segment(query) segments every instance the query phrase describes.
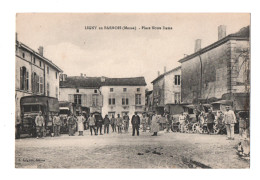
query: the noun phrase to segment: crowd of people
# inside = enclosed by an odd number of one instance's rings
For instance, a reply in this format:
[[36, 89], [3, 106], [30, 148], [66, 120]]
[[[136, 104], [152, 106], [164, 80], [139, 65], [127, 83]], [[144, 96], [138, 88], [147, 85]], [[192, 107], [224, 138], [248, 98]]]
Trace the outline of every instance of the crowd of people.
[[[66, 127], [67, 125], [67, 131], [69, 136], [74, 136], [77, 131], [79, 136], [83, 136], [84, 130], [90, 130], [90, 135], [98, 135], [109, 134], [110, 128], [111, 126], [112, 131], [119, 134], [128, 133], [129, 129], [130, 122], [132, 126], [132, 136], [139, 135], [140, 127], [144, 133], [148, 130], [152, 133], [152, 136], [157, 136], [157, 134], [160, 130], [165, 129], [168, 133], [172, 128], [173, 120], [170, 114], [166, 113], [162, 115], [156, 114], [154, 111], [153, 114], [149, 114], [143, 113], [140, 118], [136, 111], [130, 121], [130, 117], [126, 114], [122, 117], [117, 113], [117, 117], [105, 115], [103, 119], [101, 115], [96, 116], [92, 113], [88, 118], [81, 113], [77, 116], [71, 113], [67, 118]], [[218, 116], [218, 120], [225, 125], [228, 140], [234, 140], [234, 127], [237, 120], [235, 113], [230, 108], [230, 106], [226, 106], [226, 111]], [[36, 130], [37, 138], [43, 136], [45, 121], [41, 111], [35, 119]], [[61, 127], [64, 125], [58, 113], [53, 118], [53, 136], [60, 136]], [[207, 120], [207, 128], [209, 134], [213, 134], [213, 126], [215, 122], [215, 116], [210, 108], [209, 108], [208, 112], [205, 117]], [[179, 116], [178, 120], [180, 133], [183, 133], [186, 121], [189, 119], [188, 115], [182, 112]], [[244, 119], [240, 117], [239, 122], [239, 132], [241, 136], [246, 130], [246, 123]], [[204, 111], [202, 108], [195, 112], [199, 112], [198, 116], [196, 113], [197, 120], [201, 118]], [[161, 121], [164, 120], [164, 123]], [[164, 124], [164, 127], [161, 125]]]
[[[140, 128], [144, 133], [149, 129], [153, 134], [153, 136], [156, 136], [159, 129], [160, 118], [161, 116], [154, 114], [148, 116], [148, 115], [144, 113], [140, 116], [135, 112], [130, 121], [130, 117], [126, 114], [122, 117], [118, 113], [116, 118], [113, 114], [110, 119], [107, 114], [103, 119], [100, 115], [96, 116], [92, 114], [87, 118], [81, 113], [77, 116], [71, 113], [67, 118], [65, 125], [69, 136], [74, 136], [77, 131], [79, 136], [83, 136], [84, 130], [90, 130], [90, 135], [98, 135], [109, 134], [110, 126], [113, 132], [120, 134], [124, 133], [128, 133], [129, 129], [130, 122], [132, 126], [132, 136], [139, 135]], [[45, 136], [44, 135], [45, 119], [40, 110], [35, 119], [36, 132], [37, 138]], [[60, 136], [61, 132], [61, 127], [63, 127], [64, 123], [58, 113], [53, 116], [53, 130], [52, 132], [53, 136]]]

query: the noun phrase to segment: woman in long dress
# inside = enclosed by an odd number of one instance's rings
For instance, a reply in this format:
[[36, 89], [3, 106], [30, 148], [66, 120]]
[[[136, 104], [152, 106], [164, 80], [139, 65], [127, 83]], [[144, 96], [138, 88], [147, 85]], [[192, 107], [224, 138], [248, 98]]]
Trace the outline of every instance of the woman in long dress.
[[151, 132], [154, 134], [151, 136], [157, 136], [157, 134], [159, 131], [159, 117], [158, 116], [154, 114], [152, 118], [151, 127]]

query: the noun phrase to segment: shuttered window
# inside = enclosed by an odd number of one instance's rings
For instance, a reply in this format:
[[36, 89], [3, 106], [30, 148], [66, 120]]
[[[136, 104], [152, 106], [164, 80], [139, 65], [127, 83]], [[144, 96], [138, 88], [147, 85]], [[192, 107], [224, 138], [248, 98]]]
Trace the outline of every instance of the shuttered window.
[[175, 75], [174, 84], [176, 85], [180, 85], [180, 75]]
[[81, 104], [81, 94], [74, 94], [74, 103], [79, 104]]
[[50, 96], [50, 86], [48, 82], [47, 83], [47, 96]]
[[137, 105], [141, 105], [141, 94], [136, 94], [135, 97], [135, 104]]
[[20, 68], [20, 89], [23, 90], [28, 90], [29, 88], [29, 73], [26, 68], [26, 66], [25, 68], [24, 66]]
[[43, 77], [40, 77], [40, 93], [43, 94]]

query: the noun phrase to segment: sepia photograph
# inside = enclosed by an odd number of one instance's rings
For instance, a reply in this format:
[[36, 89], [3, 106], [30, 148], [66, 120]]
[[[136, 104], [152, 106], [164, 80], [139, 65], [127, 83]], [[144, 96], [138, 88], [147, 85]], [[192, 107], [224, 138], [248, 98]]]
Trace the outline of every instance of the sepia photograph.
[[15, 156], [14, 168], [20, 169], [214, 169], [250, 169], [250, 99], [251, 65], [251, 13], [245, 13], [17, 13], [15, 27], [15, 120]]

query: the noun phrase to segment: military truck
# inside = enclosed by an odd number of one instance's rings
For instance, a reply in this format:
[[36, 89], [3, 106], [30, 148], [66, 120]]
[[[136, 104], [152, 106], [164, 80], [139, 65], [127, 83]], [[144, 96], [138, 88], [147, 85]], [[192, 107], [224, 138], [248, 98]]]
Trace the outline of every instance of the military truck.
[[41, 111], [45, 121], [45, 128], [44, 135], [50, 135], [53, 131], [53, 122], [52, 120], [53, 116], [59, 112], [59, 106], [58, 99], [56, 98], [45, 96], [33, 95], [35, 96], [28, 96], [22, 97], [20, 101], [21, 115], [21, 120], [20, 122], [16, 124], [16, 138], [20, 138], [22, 134], [26, 134], [32, 137], [36, 137], [36, 130], [35, 119], [39, 112], [40, 111]]

